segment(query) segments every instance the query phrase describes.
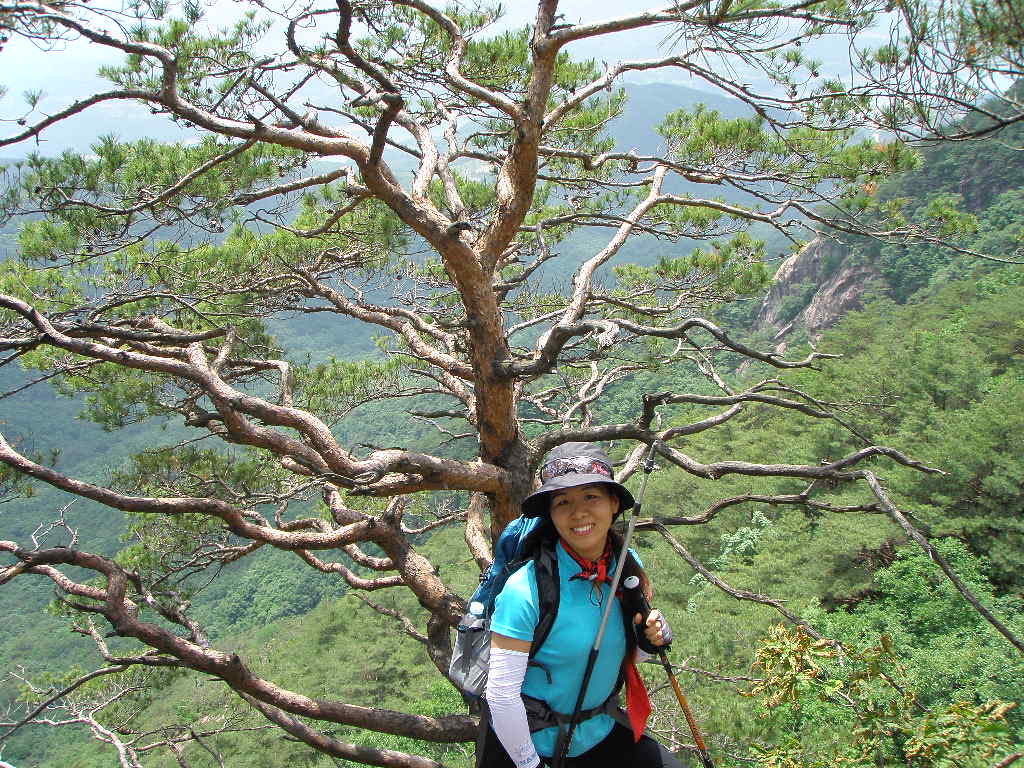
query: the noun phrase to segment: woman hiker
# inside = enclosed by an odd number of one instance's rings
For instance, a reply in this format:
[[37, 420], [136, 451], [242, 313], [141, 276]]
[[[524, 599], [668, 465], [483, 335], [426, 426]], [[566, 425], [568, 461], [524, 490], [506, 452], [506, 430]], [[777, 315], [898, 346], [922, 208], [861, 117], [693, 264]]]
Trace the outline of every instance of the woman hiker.
[[[622, 601], [608, 594], [623, 538], [611, 528], [614, 518], [635, 504], [631, 493], [615, 480], [607, 454], [595, 444], [574, 442], [552, 449], [541, 471], [542, 486], [522, 502], [523, 515], [542, 518], [527, 544], [528, 552], [546, 544], [557, 553], [558, 613], [545, 640], [530, 660], [531, 643], [540, 613], [535, 560], [513, 572], [497, 599], [491, 623], [492, 637], [486, 694], [491, 726], [479, 765], [489, 768], [530, 768], [553, 763], [560, 738], [565, 738], [607, 599], [615, 600], [563, 768], [679, 768], [680, 764], [663, 746], [642, 733], [651, 707], [635, 666], [638, 650], [636, 632], [642, 632], [649, 646], [659, 646], [671, 641], [670, 629], [659, 611], [623, 615]], [[649, 596], [649, 581], [632, 551], [622, 576], [637, 575]], [[628, 719], [617, 707], [617, 687], [624, 677], [629, 705]]]

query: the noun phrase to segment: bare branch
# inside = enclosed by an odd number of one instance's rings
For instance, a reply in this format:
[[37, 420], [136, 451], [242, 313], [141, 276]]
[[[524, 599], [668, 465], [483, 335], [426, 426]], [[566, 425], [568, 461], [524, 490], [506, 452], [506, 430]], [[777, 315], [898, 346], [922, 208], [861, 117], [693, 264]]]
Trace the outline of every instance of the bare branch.
[[330, 737], [318, 731], [280, 709], [246, 694], [240, 694], [241, 698], [259, 711], [269, 720], [297, 739], [324, 753], [345, 759], [349, 759], [369, 765], [386, 766], [390, 768], [444, 768], [440, 764], [432, 760], [391, 750], [382, 750], [346, 743]]
[[353, 595], [366, 605], [382, 615], [388, 616], [399, 621], [401, 624], [405, 633], [417, 641], [423, 643], [427, 643], [427, 637], [416, 630], [411, 620], [396, 610], [378, 604], [373, 602], [363, 595], [358, 592], [352, 592]]
[[19, 721], [0, 734], [0, 742], [4, 741], [16, 731], [31, 721], [54, 702], [64, 697], [91, 680], [107, 675], [119, 673], [126, 670], [129, 666], [119, 665], [95, 670], [82, 676], [67, 686], [57, 691], [51, 696], [40, 703]]
[[755, 593], [731, 587], [710, 571], [691, 554], [680, 542], [673, 537], [666, 527], [656, 522], [650, 525], [661, 534], [672, 548], [696, 571], [708, 582], [722, 591], [738, 600], [748, 601], [772, 607], [792, 623], [800, 626], [812, 636], [817, 639], [822, 639], [821, 635], [814, 630], [808, 623], [784, 607], [783, 601]]
[[772, 506], [783, 505], [803, 506], [827, 512], [881, 512], [882, 508], [877, 504], [837, 506], [813, 500], [809, 495], [814, 488], [814, 483], [799, 494], [764, 495], [756, 494], [747, 494], [717, 501], [702, 513], [692, 517], [674, 516], [658, 516], [649, 523], [645, 521], [638, 521], [637, 528], [658, 525], [699, 525], [709, 522], [721, 511], [732, 506], [748, 503], [768, 504]]
[[874, 474], [869, 471], [863, 470], [862, 474], [881, 506], [889, 515], [928, 555], [938, 566], [969, 604], [1019, 651], [1024, 654], [1024, 642], [986, 608], [956, 574], [946, 559], [934, 547], [924, 534], [920, 532], [892, 502]]

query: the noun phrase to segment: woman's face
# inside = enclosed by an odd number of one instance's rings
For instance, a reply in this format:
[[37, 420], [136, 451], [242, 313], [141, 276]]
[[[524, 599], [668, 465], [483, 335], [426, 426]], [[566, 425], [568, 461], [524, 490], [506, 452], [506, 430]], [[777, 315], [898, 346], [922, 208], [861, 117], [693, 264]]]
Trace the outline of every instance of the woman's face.
[[619, 498], [603, 482], [553, 491], [550, 497], [550, 512], [552, 521], [559, 534], [578, 554], [587, 559], [594, 560], [603, 555], [608, 532], [619, 507]]

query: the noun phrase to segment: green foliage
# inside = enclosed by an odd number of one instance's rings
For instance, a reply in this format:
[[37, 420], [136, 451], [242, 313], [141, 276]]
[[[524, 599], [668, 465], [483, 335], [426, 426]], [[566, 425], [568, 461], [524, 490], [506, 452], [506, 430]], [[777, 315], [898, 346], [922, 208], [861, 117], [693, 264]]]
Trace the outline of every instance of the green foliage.
[[728, 167], [736, 154], [744, 158], [747, 167], [751, 172], [773, 173], [806, 179], [810, 185], [826, 181], [865, 183], [918, 167], [921, 159], [916, 152], [899, 142], [882, 144], [866, 140], [851, 144], [853, 130], [823, 131], [812, 125], [798, 125], [781, 135], [769, 129], [763, 117], [725, 119], [715, 110], [709, 110], [699, 104], [692, 110], [673, 112], [667, 116], [658, 129], [667, 142], [675, 160], [690, 167], [711, 168]]
[[698, 104], [691, 110], [681, 110], [668, 114], [659, 127], [659, 132], [668, 143], [677, 161], [696, 167], [708, 167], [720, 153], [727, 150], [750, 154], [768, 150], [769, 141], [763, 119], [759, 117], [749, 118], [723, 119], [716, 110], [707, 110], [703, 104]]
[[197, 614], [214, 636], [242, 635], [267, 626], [281, 619], [306, 615], [325, 600], [337, 599], [349, 591], [337, 576], [314, 572], [292, 553], [269, 550], [250, 563], [235, 567], [235, 573], [226, 583], [209, 586], [197, 599]]
[[[241, 152], [240, 144], [207, 137], [195, 144], [166, 144], [147, 139], [126, 143], [109, 134], [93, 144], [88, 155], [68, 151], [53, 159], [32, 153], [22, 164], [17, 190], [22, 197], [51, 212], [52, 223], [37, 222], [26, 225], [21, 241], [29, 259], [55, 259], [69, 251], [80, 250], [85, 255], [102, 252], [105, 240], [123, 234], [123, 229], [139, 221], [135, 204], [153, 199], [153, 214], [171, 216], [185, 207], [201, 207], [207, 220], [216, 226], [232, 204], [233, 196], [304, 162], [298, 153], [272, 145], [256, 145]], [[201, 175], [182, 185], [177, 182], [200, 166], [232, 151], [236, 152], [219, 163], [218, 173]], [[88, 204], [77, 206], [62, 205], [69, 197]], [[170, 188], [174, 194], [163, 193]]]
[[[254, 11], [245, 12], [231, 27], [223, 28], [209, 36], [201, 34], [201, 7], [197, 4], [184, 3], [183, 8], [184, 18], [173, 18], [152, 24], [139, 23], [131, 30], [135, 39], [160, 45], [172, 51], [180, 68], [179, 87], [188, 99], [202, 103], [211, 103], [219, 96], [228, 96], [231, 92], [211, 77], [212, 83], [206, 81], [212, 71], [219, 71], [220, 63], [231, 61], [241, 66], [255, 61], [252, 51], [270, 26], [269, 20], [257, 20]], [[102, 67], [98, 74], [122, 88], [160, 89], [161, 73], [158, 65], [152, 58], [130, 53], [123, 65]]]
[[[907, 548], [899, 550], [893, 564], [874, 573], [872, 589], [876, 596], [862, 602], [849, 612], [836, 612], [822, 618], [821, 627], [827, 634], [862, 646], [882, 634], [892, 639], [907, 667], [907, 680], [914, 690], [918, 707], [930, 710], [962, 701], [981, 702], [998, 699], [1015, 702], [1021, 696], [1018, 682], [1024, 672], [1024, 662], [981, 616], [967, 606], [958, 592], [922, 551]], [[1018, 597], [998, 596], [988, 576], [986, 561], [970, 553], [963, 543], [955, 539], [937, 540], [937, 548], [980, 601], [1005, 619], [1011, 627], [1019, 627], [1024, 619], [1024, 605]], [[1009, 720], [1019, 741], [1024, 739], [1024, 712], [1014, 711]]]
[[[813, 639], [799, 627], [793, 633], [780, 625], [773, 628], [760, 645], [754, 663], [762, 677], [748, 688], [746, 695], [760, 697], [768, 723], [780, 728], [775, 744], [757, 746], [751, 753], [763, 768], [835, 766], [863, 767], [909, 765], [925, 767], [991, 766], [1024, 744], [1024, 715], [1017, 708], [1024, 663], [962, 599], [924, 554], [915, 549], [902, 549], [892, 565], [875, 573], [873, 596], [849, 611], [814, 617], [816, 626], [843, 643]], [[1002, 602], [997, 608], [1015, 625], [1024, 626], [1024, 605], [1018, 600], [996, 601], [983, 572], [983, 564], [956, 541], [942, 541], [938, 546], [961, 576], [985, 602]], [[824, 730], [833, 737], [826, 740], [810, 738]]]
[[[744, 232], [724, 242], [713, 241], [708, 248], [693, 248], [687, 256], [660, 256], [651, 267], [633, 262], [615, 266], [613, 271], [618, 281], [618, 295], [625, 299], [642, 295], [661, 296], [684, 295], [695, 309], [733, 300], [738, 297], [755, 295], [764, 290], [770, 280], [764, 262], [764, 244]], [[684, 213], [674, 212], [677, 222], [681, 222], [688, 214]]]
[[[435, 744], [387, 734], [364, 732], [358, 735], [360, 745], [376, 749], [396, 750], [402, 752], [420, 755], [448, 765], [468, 768], [472, 765], [470, 745], [451, 745]], [[445, 680], [436, 680], [427, 689], [423, 698], [413, 702], [411, 706], [406, 706], [403, 711], [434, 717], [449, 715], [464, 708], [464, 702], [458, 691]], [[341, 765], [357, 768], [362, 764], [345, 761], [339, 761]]]
[[818, 289], [818, 285], [814, 283], [804, 283], [792, 286], [791, 293], [782, 300], [776, 310], [777, 323], [783, 326], [795, 318], [809, 303]]
[[[762, 548], [762, 540], [769, 543], [779, 537], [779, 532], [774, 522], [758, 510], [751, 515], [750, 525], [745, 525], [720, 535], [720, 552], [707, 562], [708, 567], [717, 571], [727, 570], [741, 561], [748, 565], [752, 564], [753, 558]], [[713, 587], [701, 574], [695, 573], [689, 583], [699, 589], [689, 597], [686, 605], [687, 613], [692, 614], [696, 613], [699, 601], [706, 598]]]
[[1024, 543], [1024, 464], [1016, 446], [1024, 421], [1017, 407], [1024, 397], [1024, 379], [1018, 369], [985, 381], [976, 401], [964, 408], [944, 411], [925, 427], [919, 439], [933, 446], [927, 457], [946, 470], [947, 474], [931, 478], [908, 478], [907, 491], [925, 501], [921, 512], [934, 521], [935, 531], [963, 535], [976, 551], [985, 552], [992, 562], [1001, 584], [1018, 584]]
[[[494, 205], [495, 193], [494, 185], [487, 180], [474, 179], [453, 170], [453, 176], [459, 197], [468, 210], [471, 218], [476, 218], [486, 209]], [[449, 209], [447, 197], [440, 181], [436, 180], [431, 185], [431, 199], [434, 205], [440, 210], [444, 210], [449, 216], [453, 216], [453, 212]]]

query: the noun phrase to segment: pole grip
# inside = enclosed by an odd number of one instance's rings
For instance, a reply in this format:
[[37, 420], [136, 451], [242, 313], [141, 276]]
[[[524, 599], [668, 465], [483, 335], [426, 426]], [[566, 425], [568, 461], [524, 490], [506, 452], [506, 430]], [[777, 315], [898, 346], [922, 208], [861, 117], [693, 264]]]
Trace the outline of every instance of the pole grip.
[[[646, 621], [652, 610], [652, 608], [644, 593], [640, 583], [640, 579], [635, 576], [631, 576], [622, 581], [626, 599], [625, 604], [629, 606], [637, 612], [641, 614], [642, 620], [641, 633], [646, 626]], [[667, 651], [671, 645], [671, 641], [660, 647], [659, 651]]]
[[[714, 764], [708, 752], [700, 730], [694, 718], [688, 702], [682, 691], [668, 658], [667, 645], [657, 648], [657, 655], [666, 672], [694, 739], [699, 758], [704, 768], [714, 768]], [[651, 607], [641, 587], [639, 578], [632, 576], [623, 581], [623, 587], [629, 594], [632, 605], [636, 607], [644, 620], [650, 615]]]

